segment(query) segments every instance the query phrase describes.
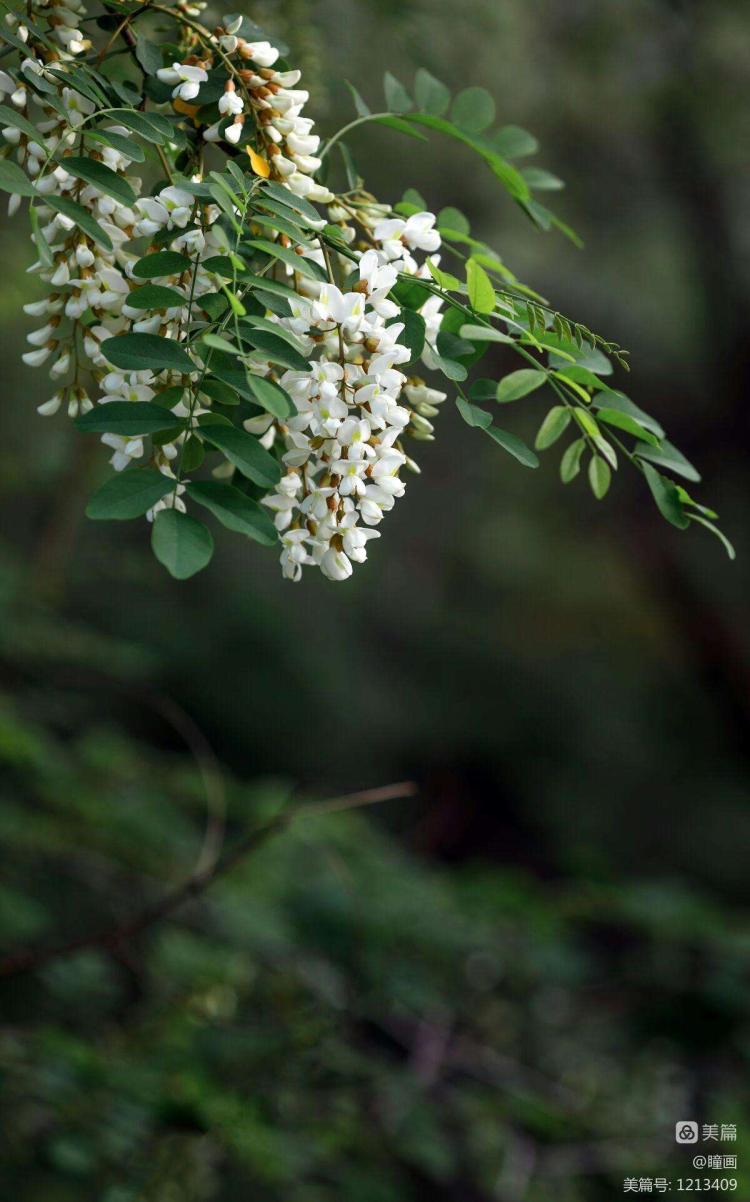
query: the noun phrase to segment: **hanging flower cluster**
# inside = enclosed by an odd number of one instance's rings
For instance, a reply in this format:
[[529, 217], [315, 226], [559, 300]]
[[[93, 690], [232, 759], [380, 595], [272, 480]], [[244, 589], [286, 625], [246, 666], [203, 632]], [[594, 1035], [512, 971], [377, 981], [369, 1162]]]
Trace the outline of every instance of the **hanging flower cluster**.
[[[425, 382], [419, 371], [439, 371], [456, 388], [459, 414], [526, 466], [537, 466], [536, 455], [475, 402], [514, 400], [548, 384], [558, 397], [539, 430], [537, 450], [552, 445], [569, 426], [577, 436], [563, 456], [562, 479], [574, 478], [586, 453], [593, 493], [604, 496], [620, 449], [644, 475], [663, 515], [680, 527], [714, 517], [660, 472], [663, 433], [656, 422], [601, 380], [610, 369], [603, 349], [622, 361], [622, 352], [541, 304], [485, 245], [470, 237], [467, 220], [454, 208], [437, 219], [414, 192], [393, 210], [366, 193], [341, 135], [384, 114], [372, 115], [357, 95], [358, 118], [323, 146], [304, 108], [309, 97], [279, 48], [241, 16], [230, 15], [212, 30], [199, 23], [203, 5], [149, 1], [128, 12], [101, 15], [95, 26], [81, 0], [32, 0], [0, 29], [14, 56], [0, 73], [1, 187], [10, 193], [11, 214], [28, 198], [42, 297], [24, 309], [42, 323], [29, 334], [25, 364], [48, 370], [54, 389], [38, 408], [43, 417], [65, 410], [82, 430], [100, 434], [116, 473], [92, 499], [88, 512], [95, 518], [149, 518], [155, 555], [176, 577], [188, 576], [209, 562], [214, 540], [194, 511], [202, 506], [230, 529], [280, 549], [283, 575], [298, 581], [305, 566], [316, 566], [331, 581], [348, 578], [404, 489], [403, 469], [417, 470], [406, 440], [429, 440], [445, 392]], [[447, 120], [448, 90], [424, 71], [417, 80], [424, 111], [408, 114], [409, 96], [388, 75], [389, 124], [418, 137], [427, 125], [469, 146], [488, 164], [517, 202], [542, 226], [554, 220], [531, 195], [529, 183], [502, 153], [502, 131], [492, 140], [477, 134], [488, 104], [470, 88], [453, 105], [467, 125]], [[526, 365], [499, 382], [466, 380], [473, 364], [498, 340], [522, 356]], [[341, 148], [348, 186], [332, 190], [330, 149]], [[465, 282], [441, 268], [445, 247], [465, 263]], [[693, 469], [671, 447], [669, 467], [690, 479]], [[638, 439], [632, 452], [622, 445], [623, 433]]]

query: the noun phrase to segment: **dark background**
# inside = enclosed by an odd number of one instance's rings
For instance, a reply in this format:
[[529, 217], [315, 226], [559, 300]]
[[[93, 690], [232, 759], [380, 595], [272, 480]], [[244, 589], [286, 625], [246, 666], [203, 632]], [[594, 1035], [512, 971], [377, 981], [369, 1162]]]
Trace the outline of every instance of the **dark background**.
[[[396, 1199], [601, 1199], [619, 1196], [624, 1176], [664, 1173], [674, 1121], [748, 1122], [739, 1087], [749, 1043], [747, 882], [749, 721], [745, 405], [749, 362], [748, 10], [744, 2], [571, 1], [267, 2], [251, 15], [287, 36], [326, 133], [351, 118], [344, 77], [377, 106], [386, 68], [408, 84], [422, 65], [455, 89], [481, 83], [497, 98], [499, 120], [529, 128], [543, 144], [539, 161], [568, 182], [551, 204], [584, 238], [585, 250], [532, 228], [466, 150], [435, 139], [427, 147], [382, 129], [363, 131], [356, 159], [374, 193], [392, 201], [416, 186], [434, 210], [456, 203], [514, 271], [561, 309], [631, 350], [632, 375], [617, 380], [704, 472], [699, 498], [717, 508], [739, 554], [733, 565], [707, 533], [663, 525], [640, 480], [621, 471], [604, 503], [595, 502], [581, 479], [563, 489], [554, 451], [530, 474], [464, 426], [446, 404], [434, 444], [418, 446], [422, 473], [387, 520], [367, 562], [341, 587], [307, 574], [299, 586], [281, 580], [274, 555], [221, 533], [212, 567], [187, 585], [168, 580], [149, 555], [145, 525], [108, 526], [82, 521], [83, 502], [104, 464], [63, 421], [34, 415], [47, 380], [19, 365], [30, 254], [21, 222], [6, 223], [2, 234], [5, 433], [0, 452], [4, 718], [5, 943], [10, 951], [100, 930], [191, 868], [205, 808], [194, 757], [213, 747], [229, 797], [230, 839], [291, 791], [322, 797], [413, 778], [420, 792], [362, 818], [323, 819], [312, 842], [294, 834], [252, 860], [208, 903], [113, 956], [96, 950], [12, 979], [4, 1053], [15, 1130], [7, 1186], [46, 1199]], [[86, 1092], [138, 1114], [121, 1152], [103, 1102], [81, 1109]], [[545, 411], [536, 395], [514, 406], [505, 423], [530, 440]], [[474, 1075], [449, 1068], [466, 1040], [478, 1046]]]

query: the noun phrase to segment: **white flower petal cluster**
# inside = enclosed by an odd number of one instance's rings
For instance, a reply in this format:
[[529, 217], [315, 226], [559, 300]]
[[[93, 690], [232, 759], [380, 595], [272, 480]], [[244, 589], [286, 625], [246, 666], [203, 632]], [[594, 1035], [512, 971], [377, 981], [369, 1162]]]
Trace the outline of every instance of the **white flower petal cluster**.
[[307, 90], [296, 88], [302, 76], [299, 70], [278, 71], [273, 68], [279, 56], [278, 50], [266, 41], [248, 42], [228, 30], [215, 36], [224, 57], [236, 63], [239, 85], [233, 80], [228, 81], [218, 106], [222, 116], [231, 122], [220, 121], [203, 132], [207, 141], [223, 139], [235, 144], [241, 142], [246, 106], [252, 111], [265, 152], [265, 157], [271, 177], [283, 182], [296, 195], [318, 203], [328, 203], [333, 199], [332, 192], [311, 178], [321, 165], [317, 153], [321, 139], [313, 132], [314, 122], [301, 113], [310, 96]]
[[[299, 303], [292, 318], [279, 320], [316, 355], [308, 373], [288, 371], [279, 380], [294, 400], [298, 413], [283, 425], [285, 476], [263, 502], [272, 510], [282, 541], [281, 565], [286, 578], [300, 580], [304, 566], [317, 566], [326, 577], [338, 582], [351, 576], [354, 564], [366, 560], [368, 541], [379, 536], [378, 525], [406, 490], [400, 471], [411, 464], [403, 448], [403, 436], [415, 419], [415, 407], [432, 401], [432, 413], [446, 395], [429, 389], [429, 398], [399, 369], [411, 359], [411, 351], [399, 340], [405, 327], [395, 319], [399, 308], [387, 297], [397, 281], [398, 271], [382, 249], [372, 248], [360, 256], [353, 286], [345, 292], [332, 283], [305, 287], [312, 295]], [[266, 432], [271, 421], [261, 417], [246, 424], [256, 433]]]

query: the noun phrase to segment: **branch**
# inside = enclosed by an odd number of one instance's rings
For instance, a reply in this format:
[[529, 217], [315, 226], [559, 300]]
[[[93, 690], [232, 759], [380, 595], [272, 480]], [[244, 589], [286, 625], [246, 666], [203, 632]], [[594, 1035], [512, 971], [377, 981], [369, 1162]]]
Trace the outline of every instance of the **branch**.
[[416, 794], [415, 782], [405, 781], [314, 803], [291, 807], [250, 831], [237, 845], [208, 867], [195, 871], [179, 886], [126, 922], [97, 934], [80, 937], [54, 947], [24, 950], [0, 960], [0, 978], [13, 976], [34, 970], [54, 960], [68, 957], [82, 950], [96, 948], [117, 952], [125, 942], [170, 915], [188, 901], [200, 895], [216, 880], [225, 875], [276, 835], [284, 831], [296, 820], [363, 807]]

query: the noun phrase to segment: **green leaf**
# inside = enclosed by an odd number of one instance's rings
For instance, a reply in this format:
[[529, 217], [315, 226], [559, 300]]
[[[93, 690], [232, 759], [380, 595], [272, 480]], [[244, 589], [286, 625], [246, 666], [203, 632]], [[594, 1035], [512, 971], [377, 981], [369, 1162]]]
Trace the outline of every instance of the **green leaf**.
[[148, 435], [159, 431], [171, 429], [183, 422], [163, 406], [145, 402], [120, 402], [114, 401], [99, 405], [85, 414], [78, 417], [74, 423], [77, 428], [85, 432], [106, 433], [114, 433], [126, 436]]
[[560, 473], [563, 484], [571, 482], [578, 474], [580, 470], [580, 461], [586, 446], [586, 442], [584, 438], [579, 438], [569, 445], [562, 457], [560, 467]]
[[639, 422], [629, 415], [618, 410], [602, 407], [597, 410], [598, 419], [614, 427], [643, 440], [651, 446], [659, 446], [659, 440], [650, 432], [643, 427]]
[[39, 255], [40, 260], [44, 266], [49, 267], [53, 266], [54, 260], [53, 255], [49, 244], [44, 236], [40, 227], [38, 211], [33, 204], [29, 206], [29, 216], [32, 229], [32, 238]]
[[187, 302], [185, 297], [177, 290], [171, 287], [149, 284], [129, 292], [126, 303], [128, 307], [143, 310], [150, 310], [167, 309], [184, 306]]
[[197, 436], [190, 434], [185, 440], [183, 444], [179, 462], [182, 474], [194, 472], [201, 466], [205, 457], [205, 447]]
[[410, 350], [412, 360], [418, 359], [424, 350], [426, 328], [425, 321], [421, 315], [411, 310], [403, 309], [394, 320], [395, 323], [400, 323], [404, 325], [404, 329], [399, 336], [399, 342]]
[[440, 211], [437, 220], [438, 227], [441, 231], [446, 230], [468, 236], [470, 233], [470, 224], [468, 220], [462, 212], [453, 206], [447, 206]]
[[468, 389], [469, 395], [473, 401], [486, 401], [496, 399], [497, 382], [493, 380], [480, 378], [473, 381]]
[[312, 222], [320, 222], [320, 214], [308, 200], [298, 196], [283, 184], [276, 181], [265, 180], [262, 187], [262, 192], [267, 192], [286, 206], [308, 218]]
[[485, 326], [482, 325], [466, 324], [461, 326], [459, 332], [459, 336], [470, 341], [512, 343], [513, 339], [509, 336], [489, 325]]
[[414, 211], [424, 211], [427, 207], [427, 203], [423, 196], [414, 188], [407, 188], [401, 200], [412, 207]]
[[502, 156], [509, 159], [528, 156], [538, 152], [539, 144], [536, 138], [523, 128], [513, 125], [503, 127], [493, 134], [491, 141], [493, 145]]
[[167, 250], [150, 254], [139, 260], [133, 267], [133, 274], [139, 279], [150, 279], [181, 274], [191, 269], [193, 265], [190, 259], [176, 252]]
[[598, 376], [607, 376], [612, 374], [613, 370], [610, 360], [599, 349], [585, 341], [580, 348], [575, 342], [548, 334], [544, 342], [550, 349], [549, 364], [556, 368], [565, 369], [569, 360], [560, 355], [555, 354], [554, 348], [558, 348], [573, 359], [576, 364], [586, 368]]
[[659, 439], [664, 439], [664, 429], [659, 423], [621, 392], [612, 390], [603, 386], [597, 378], [585, 368], [575, 367], [565, 369], [563, 376], [570, 375], [579, 382], [601, 390], [593, 395], [591, 402], [592, 407], [596, 409], [603, 408], [628, 414]]
[[605, 496], [609, 488], [611, 480], [611, 471], [607, 462], [599, 456], [595, 454], [590, 461], [588, 471], [590, 486], [595, 497], [600, 500]]
[[235, 532], [245, 535], [266, 546], [274, 545], [279, 539], [271, 517], [265, 509], [234, 486], [227, 483], [215, 481], [201, 481], [188, 484], [187, 493], [194, 500], [205, 507], [227, 528]]
[[467, 368], [462, 364], [441, 355], [433, 351], [433, 356], [436, 368], [449, 379], [453, 381], [460, 382], [466, 379], [468, 374]]
[[67, 216], [97, 243], [108, 250], [112, 250], [112, 244], [110, 238], [92, 216], [89, 210], [82, 205], [66, 197], [51, 195], [44, 195], [45, 204]]
[[207, 333], [202, 335], [201, 341], [210, 349], [226, 353], [235, 356], [240, 354], [239, 348], [231, 342], [219, 335], [211, 333]]
[[95, 520], [126, 520], [140, 517], [166, 495], [174, 490], [176, 481], [151, 468], [145, 467], [133, 467], [110, 478], [93, 494], [86, 508], [86, 516]]
[[202, 569], [210, 562], [214, 550], [213, 538], [209, 530], [199, 521], [174, 509], [164, 509], [157, 514], [153, 524], [151, 544], [155, 557], [178, 580], [187, 579]]
[[615, 471], [618, 465], [616, 452], [613, 446], [600, 433], [595, 437], [594, 441], [597, 448]]
[[266, 488], [273, 487], [281, 478], [281, 471], [278, 461], [262, 447], [256, 438], [245, 431], [233, 426], [205, 426], [201, 424], [200, 432], [204, 439], [222, 452], [229, 461], [244, 475], [254, 483]]
[[493, 123], [495, 118], [496, 108], [494, 99], [486, 89], [473, 86], [463, 90], [455, 97], [451, 110], [451, 118], [460, 128], [474, 134], [482, 132]]
[[527, 368], [515, 371], [503, 378], [497, 385], [496, 397], [499, 402], [506, 403], [519, 399], [531, 393], [546, 383], [547, 379], [547, 373], [540, 369]]
[[640, 443], [633, 448], [634, 452], [640, 458], [672, 472], [692, 482], [699, 482], [701, 478], [699, 473], [687, 459], [668, 440], [664, 439], [659, 447], [654, 447]]
[[309, 372], [311, 363], [283, 338], [277, 335], [251, 325], [244, 320], [241, 324], [241, 336], [244, 343], [248, 343], [251, 347], [262, 355], [264, 359], [299, 372]]
[[126, 205], [132, 205], [136, 200], [136, 195], [133, 189], [126, 179], [101, 162], [84, 156], [67, 156], [60, 161], [64, 170], [92, 185], [100, 192], [109, 196]]
[[557, 191], [564, 188], [564, 183], [560, 178], [541, 168], [534, 166], [523, 168], [522, 173], [530, 188], [537, 190], [548, 191]]
[[163, 145], [172, 140], [175, 134], [175, 127], [171, 121], [159, 114], [151, 112], [147, 113], [125, 108], [112, 110], [108, 115], [108, 119], [114, 123], [123, 125], [148, 141], [159, 145]]
[[425, 136], [415, 129], [402, 117], [394, 115], [387, 115], [373, 118], [374, 123], [386, 126], [417, 140], [424, 141], [428, 140]]
[[482, 266], [473, 259], [469, 259], [466, 265], [466, 273], [469, 299], [473, 308], [479, 313], [488, 314], [494, 312], [496, 298], [494, 289], [489, 277]]
[[535, 449], [544, 450], [553, 445], [562, 434], [570, 423], [571, 417], [569, 410], [564, 406], [554, 406], [547, 414], [538, 431], [535, 442]]
[[325, 281], [327, 277], [325, 272], [318, 264], [295, 253], [292, 249], [264, 239], [253, 239], [248, 241], [246, 245], [250, 246], [286, 263], [295, 271], [309, 278], [319, 281]]
[[33, 141], [38, 142], [40, 134], [34, 125], [25, 117], [14, 109], [4, 105], [0, 105], [0, 125], [7, 127], [9, 126], [18, 129]]
[[351, 94], [358, 117], [366, 117], [370, 115], [371, 111], [369, 107], [364, 100], [358, 91], [350, 81], [346, 80], [345, 83]]
[[145, 160], [144, 151], [138, 143], [122, 135], [103, 129], [86, 127], [80, 131], [84, 137], [113, 148], [133, 161], [139, 163]]
[[145, 37], [139, 37], [136, 42], [134, 52], [137, 59], [145, 74], [154, 76], [163, 64], [163, 59], [161, 48]]
[[249, 388], [262, 408], [277, 418], [282, 420], [297, 411], [293, 403], [291, 398], [281, 386], [276, 383], [261, 376], [248, 371], [247, 382]]
[[115, 366], [128, 371], [139, 371], [148, 370], [155, 371], [170, 370], [186, 373], [196, 370], [196, 366], [181, 345], [172, 340], [157, 335], [141, 333], [130, 333], [107, 339], [102, 344], [101, 349], [104, 356]]
[[491, 437], [507, 452], [523, 465], [533, 469], [539, 467], [539, 459], [521, 439], [499, 427], [493, 425], [486, 429], [486, 433]]
[[444, 291], [452, 291], [459, 292], [463, 290], [461, 282], [457, 277], [440, 269], [430, 257], [426, 260], [428, 269], [432, 277]]
[[503, 184], [510, 195], [520, 202], [528, 201], [531, 195], [529, 187], [520, 172], [509, 163], [498, 153], [487, 139], [479, 139], [451, 122], [439, 117], [424, 113], [409, 113], [405, 120], [425, 126], [461, 142], [470, 147], [486, 161], [495, 175]]
[[477, 406], [460, 397], [456, 399], [456, 406], [464, 421], [470, 426], [476, 428], [487, 429], [492, 423], [492, 417], [489, 413]]
[[679, 529], [685, 529], [689, 524], [690, 519], [684, 511], [677, 487], [648, 463], [642, 463], [644, 474], [659, 511], [666, 520]]
[[405, 88], [390, 72], [386, 70], [383, 83], [387, 107], [394, 113], [406, 112], [414, 107], [413, 102]]
[[732, 544], [720, 529], [712, 522], [706, 518], [695, 514], [691, 514], [689, 519], [703, 526], [715, 535], [720, 541], [724, 547], [730, 560], [736, 559], [736, 553]]
[[451, 95], [447, 86], [421, 67], [416, 73], [415, 80], [415, 97], [418, 108], [426, 112], [441, 117], [449, 107]]
[[210, 376], [205, 376], [200, 385], [200, 392], [204, 394], [219, 404], [233, 406], [239, 404], [239, 397], [236, 391], [225, 382]]

